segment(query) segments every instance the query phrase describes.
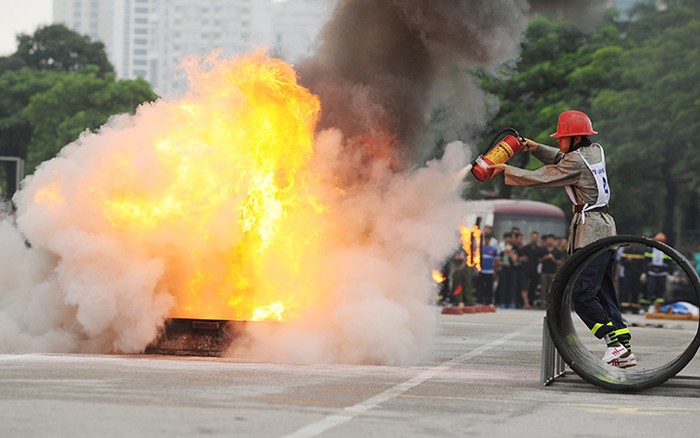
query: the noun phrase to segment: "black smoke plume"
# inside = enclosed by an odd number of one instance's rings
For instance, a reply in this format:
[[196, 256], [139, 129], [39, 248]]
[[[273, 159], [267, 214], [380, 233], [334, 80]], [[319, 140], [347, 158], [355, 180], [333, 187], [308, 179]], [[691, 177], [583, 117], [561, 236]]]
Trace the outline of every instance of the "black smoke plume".
[[[340, 0], [321, 34], [318, 48], [314, 55], [299, 66], [301, 82], [321, 97], [323, 112], [320, 128], [336, 127], [343, 132], [348, 144], [354, 147], [367, 146], [366, 137], [388, 138], [401, 149], [389, 153], [392, 159], [407, 162], [425, 156], [418, 151], [417, 137], [423, 128], [436, 78], [442, 73], [458, 65], [465, 73], [456, 77], [468, 84], [456, 84], [456, 88], [470, 93], [464, 100], [483, 99], [483, 93], [474, 93], [473, 78], [469, 73], [481, 69], [489, 70], [517, 57], [522, 36], [530, 16], [540, 13], [549, 13], [562, 18], [575, 18], [577, 26], [592, 22], [608, 4], [607, 0], [585, 1], [565, 0], [390, 0]], [[468, 106], [479, 108], [473, 101]], [[483, 120], [485, 115], [472, 115]]]

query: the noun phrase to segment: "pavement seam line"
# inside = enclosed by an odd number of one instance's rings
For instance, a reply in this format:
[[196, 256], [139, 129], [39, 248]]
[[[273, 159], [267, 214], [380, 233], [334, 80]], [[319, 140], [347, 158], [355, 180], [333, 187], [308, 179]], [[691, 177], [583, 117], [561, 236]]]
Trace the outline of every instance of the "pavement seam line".
[[540, 326], [542, 322], [537, 322], [521, 328], [498, 339], [483, 345], [434, 367], [426, 370], [410, 379], [398, 384], [387, 390], [354, 405], [345, 408], [339, 413], [326, 416], [322, 419], [304, 426], [296, 431], [284, 436], [283, 438], [310, 438], [315, 437], [328, 430], [334, 428], [351, 420], [356, 417], [377, 407], [387, 401], [397, 397], [411, 389], [432, 378], [438, 374], [504, 343], [524, 332]]

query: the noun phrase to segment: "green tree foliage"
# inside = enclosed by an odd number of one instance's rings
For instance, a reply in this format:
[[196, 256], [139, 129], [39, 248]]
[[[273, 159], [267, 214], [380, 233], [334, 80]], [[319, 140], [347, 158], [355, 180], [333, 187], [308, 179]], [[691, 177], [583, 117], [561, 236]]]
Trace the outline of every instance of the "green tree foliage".
[[79, 134], [87, 129], [94, 130], [100, 127], [113, 114], [131, 112], [139, 103], [156, 99], [149, 84], [142, 79], [116, 81], [113, 72], [100, 78], [96, 66], [89, 66], [81, 71], [70, 74], [63, 75], [45, 92], [33, 96], [29, 104], [23, 109], [23, 115], [32, 127], [31, 137], [27, 157], [27, 167], [33, 169], [42, 162], [55, 156], [62, 147], [77, 138]]
[[[688, 222], [697, 222], [697, 201], [700, 188], [699, 158], [693, 140], [700, 127], [700, 55], [700, 0], [678, 0], [669, 3], [665, 10], [647, 7], [638, 8], [632, 21], [620, 21], [612, 13], [593, 34], [582, 34], [569, 24], [553, 22], [543, 17], [533, 21], [523, 44], [522, 58], [510, 75], [503, 78], [484, 78], [484, 87], [502, 100], [502, 106], [494, 121], [494, 126], [516, 126], [523, 134], [543, 143], [554, 144], [547, 135], [555, 130], [558, 113], [566, 109], [579, 109], [589, 113], [599, 134], [595, 139], [605, 146], [613, 193], [612, 210], [621, 233], [641, 233], [661, 229], [671, 232], [677, 211], [684, 211]], [[561, 190], [515, 188], [512, 196], [544, 200], [568, 208], [568, 201]], [[529, 167], [542, 166], [537, 160], [531, 160]], [[509, 193], [501, 187], [501, 195]]]
[[60, 24], [41, 27], [32, 35], [21, 34], [17, 37], [18, 45], [17, 52], [9, 57], [17, 65], [25, 66], [38, 71], [77, 71], [89, 65], [97, 66], [100, 72], [104, 73], [113, 72], [114, 70], [105, 53], [103, 43], [90, 41], [89, 37], [81, 35]]
[[[545, 144], [550, 140], [548, 136], [554, 131], [552, 121], [556, 121], [557, 115], [570, 106], [577, 107], [585, 107], [593, 92], [592, 88], [573, 82], [569, 75], [579, 66], [587, 64], [584, 60], [590, 58], [591, 36], [580, 31], [568, 23], [557, 22], [540, 16], [532, 22], [527, 31], [523, 42], [521, 59], [512, 70], [504, 70], [503, 76], [495, 78], [484, 76], [483, 85], [486, 90], [497, 95], [501, 102], [501, 107], [492, 124], [496, 128], [511, 126], [519, 130], [521, 134]], [[559, 191], [542, 191], [530, 189], [515, 189], [515, 196], [536, 199], [543, 199], [559, 204], [565, 204], [566, 196]], [[530, 156], [522, 153], [511, 162], [515, 165], [532, 167], [542, 164], [533, 160], [529, 163], [523, 160]], [[497, 190], [499, 197], [512, 197], [512, 188], [501, 184]], [[487, 146], [482, 144], [481, 150]]]
[[617, 53], [617, 58], [611, 69], [616, 77], [615, 86], [601, 91], [594, 100], [592, 107], [599, 120], [598, 125], [606, 140], [615, 147], [611, 160], [614, 171], [624, 179], [624, 184], [619, 187], [617, 195], [640, 198], [639, 202], [618, 213], [637, 226], [644, 226], [651, 214], [657, 227], [668, 232], [673, 228], [677, 205], [689, 207], [696, 202], [700, 181], [700, 160], [694, 146], [700, 127], [700, 39], [700, 16], [692, 8], [678, 7], [646, 15], [630, 24], [629, 33], [637, 38], [625, 51]]
[[[31, 139], [32, 127], [23, 111], [29, 103], [31, 98], [49, 89], [59, 79], [60, 73], [56, 72], [38, 72], [25, 67], [19, 70], [12, 70], [0, 72], [0, 155], [26, 159], [28, 147]], [[14, 162], [1, 162], [0, 167], [0, 197], [10, 197], [16, 189], [16, 176]]]
[[[112, 114], [131, 112], [140, 104], [157, 98], [150, 87], [144, 80], [117, 80], [112, 67], [108, 62], [101, 43], [92, 43], [88, 39], [60, 25], [41, 27], [32, 36], [22, 35], [18, 38], [18, 51], [9, 57], [0, 57], [0, 155], [19, 157], [26, 160], [25, 172], [30, 173], [43, 161], [51, 158], [65, 145], [76, 139], [80, 133], [87, 129], [93, 130], [104, 124]], [[13, 163], [1, 163], [0, 168], [0, 196], [9, 198], [16, 189]]]

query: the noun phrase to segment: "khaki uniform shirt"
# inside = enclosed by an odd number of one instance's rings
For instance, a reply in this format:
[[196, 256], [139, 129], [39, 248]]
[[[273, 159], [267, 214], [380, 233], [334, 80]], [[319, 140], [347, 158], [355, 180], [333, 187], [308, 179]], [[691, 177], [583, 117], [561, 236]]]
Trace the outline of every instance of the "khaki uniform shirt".
[[[531, 153], [546, 165], [536, 170], [528, 170], [506, 165], [505, 173], [505, 183], [509, 185], [535, 187], [559, 187], [572, 186], [578, 204], [584, 204], [595, 205], [598, 195], [598, 190], [594, 176], [582, 158], [578, 153], [570, 153], [564, 154], [557, 148], [540, 145]], [[569, 252], [587, 245], [601, 238], [616, 235], [616, 228], [614, 220], [608, 213], [590, 211], [583, 213], [574, 213], [569, 231]], [[591, 165], [602, 161], [601, 149], [597, 146], [591, 145], [577, 149]], [[586, 215], [584, 221], [582, 215]]]

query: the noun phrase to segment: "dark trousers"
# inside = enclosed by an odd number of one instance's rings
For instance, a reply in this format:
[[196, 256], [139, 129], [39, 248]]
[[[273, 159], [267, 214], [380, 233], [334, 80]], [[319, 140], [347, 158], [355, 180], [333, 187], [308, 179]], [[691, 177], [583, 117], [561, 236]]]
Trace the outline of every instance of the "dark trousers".
[[555, 275], [554, 273], [542, 273], [540, 279], [540, 306], [546, 309], [549, 305], [549, 290], [554, 279]]
[[515, 308], [516, 290], [518, 289], [517, 274], [512, 267], [502, 269], [499, 273], [499, 281], [497, 291], [498, 301], [499, 305], [506, 307]]
[[657, 299], [663, 298], [665, 293], [666, 287], [666, 283], [667, 275], [653, 275], [647, 272], [647, 299], [653, 302]]
[[581, 319], [594, 334], [598, 338], [602, 338], [608, 333], [625, 327], [617, 301], [613, 280], [613, 276], [615, 260], [613, 250], [609, 250], [600, 254], [588, 262], [576, 280], [572, 293], [574, 308]]
[[494, 278], [492, 274], [479, 273], [475, 280], [477, 281], [476, 288], [477, 296], [476, 298], [477, 304], [483, 304], [488, 305], [493, 304], [493, 288]]
[[474, 305], [474, 294], [472, 282], [472, 269], [465, 266], [462, 266], [453, 272], [452, 276], [453, 280], [453, 291], [452, 293], [453, 303], [457, 304], [462, 303], [468, 306]]
[[639, 305], [640, 292], [644, 291], [641, 281], [640, 274], [632, 274], [626, 273], [624, 279], [624, 283], [621, 278], [620, 290], [621, 288], [620, 300], [623, 302], [627, 302], [632, 305]]
[[540, 274], [535, 269], [531, 270], [528, 274], [528, 285], [527, 287], [529, 304], [533, 306], [537, 296], [537, 290], [540, 283]]

